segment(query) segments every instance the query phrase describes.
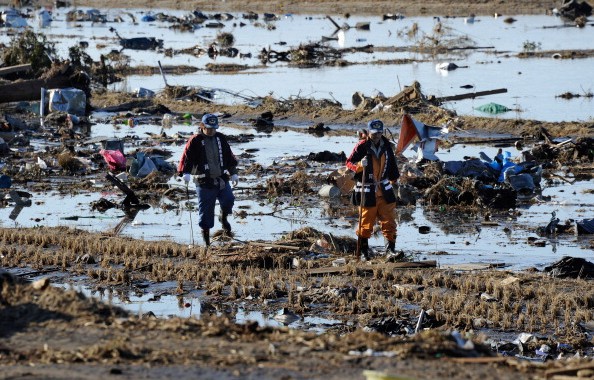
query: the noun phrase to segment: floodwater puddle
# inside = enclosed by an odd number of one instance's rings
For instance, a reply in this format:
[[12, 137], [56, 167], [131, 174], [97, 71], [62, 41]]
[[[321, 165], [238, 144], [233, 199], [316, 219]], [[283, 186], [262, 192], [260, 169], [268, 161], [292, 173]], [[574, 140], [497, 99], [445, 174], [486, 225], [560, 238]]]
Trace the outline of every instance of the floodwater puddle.
[[[122, 292], [114, 290], [110, 287], [104, 288], [91, 288], [85, 285], [65, 284], [55, 284], [67, 290], [71, 289], [83, 294], [87, 297], [96, 299], [110, 305], [120, 307], [139, 317], [153, 315], [158, 318], [180, 317], [184, 318], [195, 317], [200, 317], [201, 311], [200, 297], [204, 294], [204, 291], [196, 290], [185, 293], [183, 296], [169, 294], [171, 288], [175, 288], [176, 283], [163, 283], [149, 284], [153, 292], [145, 293], [141, 292], [137, 294], [130, 292]], [[164, 290], [159, 292], [157, 288], [161, 288]]]
[[[324, 332], [327, 328], [339, 325], [343, 323], [342, 321], [335, 319], [318, 317], [316, 316], [305, 316], [302, 318], [288, 311], [280, 310], [276, 313], [272, 315], [268, 315], [259, 311], [246, 311], [240, 308], [240, 309], [235, 315], [235, 319], [237, 323], [245, 323], [251, 321], [256, 321], [260, 326], [279, 327], [285, 326], [302, 330], [320, 332]], [[291, 313], [289, 317], [285, 317], [289, 313]]]
[[[164, 318], [178, 317], [183, 318], [200, 318], [203, 312], [211, 314], [223, 314], [224, 310], [212, 310], [210, 304], [204, 304], [205, 290], [194, 290], [186, 292], [182, 295], [169, 294], [176, 284], [172, 282], [146, 284], [150, 291], [146, 293], [140, 292], [136, 294], [126, 291], [117, 291], [110, 288], [91, 288], [85, 285], [61, 284], [55, 285], [68, 290], [74, 290], [83, 294], [87, 297], [96, 299], [104, 303], [122, 308], [134, 315], [145, 318], [149, 317]], [[279, 309], [277, 313], [269, 314], [256, 310], [248, 310], [240, 304], [232, 313], [236, 323], [243, 324], [255, 321], [261, 326], [276, 327], [285, 326], [307, 331], [324, 332], [327, 328], [343, 324], [340, 320], [315, 316], [299, 316], [285, 309]]]

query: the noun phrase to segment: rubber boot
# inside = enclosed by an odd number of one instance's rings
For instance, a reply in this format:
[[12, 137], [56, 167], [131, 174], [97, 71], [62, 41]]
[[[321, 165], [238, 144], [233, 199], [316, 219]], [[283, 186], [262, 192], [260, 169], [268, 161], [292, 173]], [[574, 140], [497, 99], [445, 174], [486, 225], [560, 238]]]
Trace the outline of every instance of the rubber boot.
[[359, 237], [359, 248], [360, 260], [363, 261], [369, 260], [370, 257], [369, 252], [368, 238], [365, 238]]
[[394, 240], [391, 241], [386, 239], [385, 244], [386, 249], [385, 253], [385, 257], [388, 262], [393, 262], [401, 260], [404, 258], [404, 253], [403, 251], [399, 251], [397, 252], [395, 248], [396, 241]]
[[202, 232], [202, 236], [206, 247], [209, 247], [210, 245], [210, 234], [208, 229], [203, 229]]
[[219, 220], [222, 225], [223, 229], [226, 232], [224, 233], [230, 234], [231, 232], [231, 226], [228, 220], [228, 216], [229, 214], [223, 211], [219, 217]]
[[390, 240], [385, 240], [385, 249], [386, 247], [385, 254], [387, 255], [396, 253], [395, 248], [395, 244], [396, 244], [395, 240], [389, 241]]

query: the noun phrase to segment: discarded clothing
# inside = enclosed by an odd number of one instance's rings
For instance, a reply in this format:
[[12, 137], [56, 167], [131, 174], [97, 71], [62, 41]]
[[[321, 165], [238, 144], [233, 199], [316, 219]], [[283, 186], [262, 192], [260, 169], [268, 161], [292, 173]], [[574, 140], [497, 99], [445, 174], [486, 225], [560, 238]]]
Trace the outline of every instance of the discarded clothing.
[[126, 159], [120, 150], [108, 150], [102, 149], [99, 153], [101, 154], [108, 165], [110, 171], [121, 170], [126, 170]]

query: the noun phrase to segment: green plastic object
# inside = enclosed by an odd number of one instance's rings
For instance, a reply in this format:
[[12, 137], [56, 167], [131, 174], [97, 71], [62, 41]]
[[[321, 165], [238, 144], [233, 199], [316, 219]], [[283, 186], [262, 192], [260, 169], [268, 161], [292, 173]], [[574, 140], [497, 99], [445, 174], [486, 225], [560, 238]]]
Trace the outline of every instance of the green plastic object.
[[510, 111], [512, 110], [506, 107], [506, 106], [495, 103], [488, 103], [474, 109], [481, 111], [482, 112], [483, 112], [491, 114], [498, 114]]

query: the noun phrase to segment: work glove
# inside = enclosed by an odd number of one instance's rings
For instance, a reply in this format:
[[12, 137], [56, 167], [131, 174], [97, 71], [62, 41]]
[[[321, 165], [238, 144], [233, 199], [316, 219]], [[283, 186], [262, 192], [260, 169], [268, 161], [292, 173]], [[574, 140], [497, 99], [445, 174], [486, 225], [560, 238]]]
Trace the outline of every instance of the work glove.
[[365, 157], [359, 162], [361, 162], [361, 166], [366, 167], [368, 165], [368, 161], [367, 157]]
[[239, 179], [238, 175], [237, 174], [233, 174], [230, 179], [231, 179], [231, 182], [234, 188], [235, 187], [238, 185]]
[[183, 177], [184, 182], [186, 182], [186, 184], [190, 182], [191, 180], [191, 175], [188, 173], [184, 173], [182, 179]]

